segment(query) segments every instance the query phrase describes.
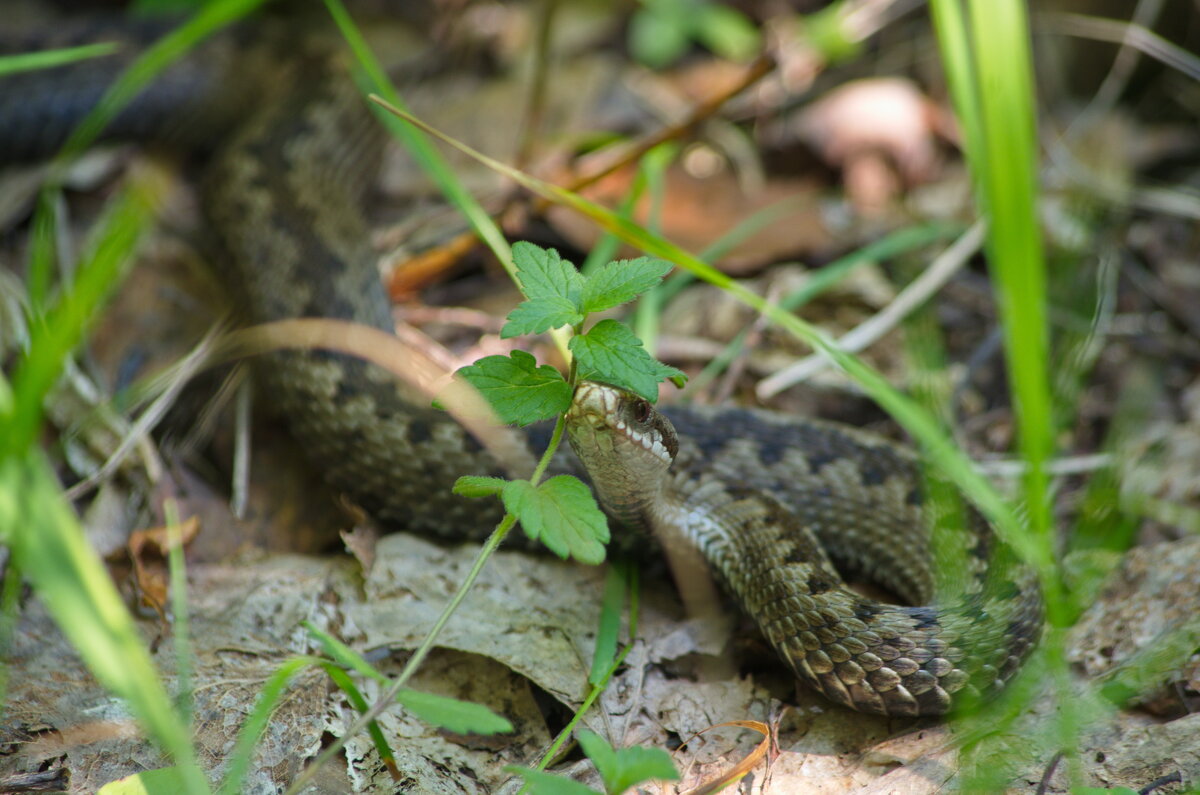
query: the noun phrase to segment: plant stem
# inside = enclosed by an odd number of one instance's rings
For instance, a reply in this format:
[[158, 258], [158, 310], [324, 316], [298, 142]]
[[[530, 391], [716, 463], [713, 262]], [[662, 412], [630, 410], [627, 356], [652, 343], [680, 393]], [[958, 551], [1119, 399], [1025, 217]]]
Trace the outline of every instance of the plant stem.
[[[638, 591], [635, 570], [629, 582], [629, 642], [613, 660], [600, 680], [591, 689], [568, 723], [560, 732], [534, 768], [543, 771], [555, 757], [561, 747], [573, 731], [575, 727], [606, 688], [614, 675], [632, 649], [637, 636], [638, 612]], [[527, 785], [521, 791], [526, 791]]]
[[[386, 692], [381, 696], [346, 729], [342, 736], [335, 739], [297, 778], [287, 790], [287, 795], [302, 791], [319, 769], [343, 748], [346, 741], [364, 729], [390, 706], [432, 649], [437, 638], [475, 583], [487, 562], [516, 523], [516, 516], [507, 512], [480, 550], [469, 572], [432, 627]], [[550, 442], [529, 481], [535, 486], [540, 482], [561, 441], [565, 428], [565, 416], [559, 415]], [[575, 375], [576, 365], [572, 362], [571, 377]]]
[[565, 430], [565, 415], [559, 415], [556, 421], [549, 444], [530, 479], [531, 484], [535, 486], [540, 482], [548, 466], [560, 444]]
[[345, 732], [320, 753], [316, 759], [301, 773], [287, 790], [285, 795], [293, 795], [302, 791], [319, 769], [342, 750], [346, 741], [364, 729], [391, 705], [432, 648], [438, 636], [474, 584], [487, 561], [517, 521], [513, 514], [506, 514], [480, 550], [470, 571], [422, 642], [415, 651], [402, 671], [385, 693], [381, 696], [347, 728]]

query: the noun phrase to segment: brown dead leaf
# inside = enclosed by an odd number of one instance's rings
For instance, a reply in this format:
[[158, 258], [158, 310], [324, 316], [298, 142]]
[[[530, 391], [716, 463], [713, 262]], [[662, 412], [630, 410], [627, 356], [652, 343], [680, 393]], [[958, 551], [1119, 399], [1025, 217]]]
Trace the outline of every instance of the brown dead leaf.
[[134, 720], [102, 720], [83, 723], [61, 729], [40, 733], [22, 752], [32, 757], [43, 756], [54, 756], [70, 752], [89, 745], [117, 740], [131, 740], [140, 737], [140, 728]]
[[169, 591], [169, 577], [166, 560], [169, 553], [172, 536], [177, 532], [181, 543], [186, 547], [198, 534], [201, 526], [198, 516], [191, 516], [176, 527], [166, 526], [132, 532], [129, 537], [128, 548], [130, 558], [133, 563], [135, 580], [143, 604], [152, 608], [165, 620], [165, 608]]
[[347, 550], [359, 563], [365, 573], [369, 574], [375, 564], [376, 547], [381, 536], [378, 530], [372, 525], [368, 523], [355, 524], [350, 530], [342, 530], [340, 535]]

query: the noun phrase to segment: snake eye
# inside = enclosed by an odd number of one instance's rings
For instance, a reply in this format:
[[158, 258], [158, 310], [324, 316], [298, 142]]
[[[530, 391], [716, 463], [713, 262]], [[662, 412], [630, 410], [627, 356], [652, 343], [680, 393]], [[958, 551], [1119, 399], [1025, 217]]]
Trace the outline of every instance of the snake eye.
[[633, 415], [636, 421], [640, 423], [644, 423], [649, 419], [651, 412], [651, 406], [648, 401], [641, 399], [636, 402], [633, 406]]

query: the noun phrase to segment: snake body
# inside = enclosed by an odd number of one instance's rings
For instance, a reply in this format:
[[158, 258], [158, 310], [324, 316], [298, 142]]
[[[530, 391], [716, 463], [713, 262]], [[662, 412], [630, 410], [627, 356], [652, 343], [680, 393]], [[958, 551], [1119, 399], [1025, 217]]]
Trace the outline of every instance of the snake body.
[[[571, 440], [610, 512], [626, 524], [689, 540], [754, 619], [791, 670], [830, 698], [856, 710], [894, 715], [942, 714], [968, 696], [988, 696], [1005, 683], [1037, 640], [1042, 606], [1031, 576], [1019, 567], [988, 566], [1001, 548], [982, 521], [967, 522], [969, 580], [956, 598], [923, 607], [896, 607], [869, 600], [844, 587], [835, 567], [872, 579], [915, 604], [929, 604], [935, 590], [919, 470], [911, 454], [896, 445], [845, 427], [744, 409], [672, 408], [661, 413], [622, 393], [592, 386], [580, 390], [573, 412]], [[378, 126], [337, 60], [299, 50], [262, 101], [222, 134], [205, 170], [203, 202], [231, 282], [251, 321], [300, 317], [335, 317], [391, 329], [389, 306], [378, 279], [361, 207], [367, 186], [379, 163], [382, 139]], [[268, 396], [285, 411], [314, 465], [340, 490], [383, 524], [448, 538], [485, 533], [499, 516], [499, 506], [453, 496], [450, 487], [460, 474], [525, 474], [521, 464], [500, 465], [469, 433], [382, 370], [356, 359], [319, 350], [270, 355], [264, 370]], [[91, 105], [122, 63], [118, 60], [100, 67], [67, 68], [0, 80], [0, 161], [50, 152]], [[187, 78], [197, 67], [190, 61], [172, 69], [138, 100], [142, 113], [170, 104], [172, 80], [184, 83], [190, 115], [222, 91], [221, 81]], [[20, 123], [29, 111], [66, 96], [36, 124]], [[207, 141], [228, 123], [228, 100], [220, 100], [222, 123], [204, 127]], [[616, 454], [614, 440], [635, 445], [638, 455]], [[655, 450], [677, 449], [673, 469]], [[534, 429], [522, 443], [544, 441], [546, 429]], [[241, 80], [241, 69], [225, 66], [224, 73]], [[140, 116], [125, 127], [152, 127]], [[176, 119], [171, 129], [200, 129]]]
[[[965, 556], [968, 572], [954, 598], [932, 601], [936, 587], [929, 555], [919, 467], [911, 454], [891, 442], [847, 427], [745, 410], [700, 417], [688, 412], [668, 418], [637, 396], [609, 385], [586, 382], [578, 388], [566, 423], [570, 441], [608, 511], [623, 522], [651, 532], [669, 547], [676, 538], [698, 550], [797, 676], [832, 700], [861, 711], [897, 716], [944, 714], [957, 704], [990, 696], [1012, 676], [1038, 636], [1042, 609], [1030, 572], [1019, 567], [998, 567], [988, 526], [971, 516], [971, 549]], [[846, 586], [831, 558], [899, 593], [918, 606], [890, 605], [861, 596]], [[717, 422], [729, 435], [715, 443], [699, 423]]]

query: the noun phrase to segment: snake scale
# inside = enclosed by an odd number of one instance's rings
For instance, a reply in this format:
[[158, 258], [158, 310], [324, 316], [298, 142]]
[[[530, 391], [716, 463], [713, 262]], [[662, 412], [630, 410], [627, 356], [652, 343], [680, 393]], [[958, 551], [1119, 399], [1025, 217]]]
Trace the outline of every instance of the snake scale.
[[[570, 438], [608, 511], [620, 522], [692, 543], [798, 677], [836, 702], [861, 711], [899, 716], [943, 714], [968, 697], [986, 697], [1001, 688], [1036, 642], [1041, 626], [1041, 601], [1032, 576], [1020, 566], [988, 565], [1006, 556], [984, 521], [968, 515], [965, 581], [956, 596], [936, 601], [920, 468], [912, 454], [895, 444], [848, 427], [752, 410], [687, 407], [656, 410], [638, 398], [601, 385], [584, 385], [571, 411]], [[361, 207], [381, 154], [380, 128], [335, 57], [289, 38], [287, 61], [260, 55], [233, 60], [249, 36], [238, 31], [211, 42], [165, 73], [109, 128], [113, 136], [163, 138], [208, 151], [203, 179], [203, 207], [234, 290], [252, 321], [332, 316], [390, 329], [390, 309], [378, 278]], [[460, 474], [498, 473], [502, 469], [467, 432], [373, 365], [319, 350], [268, 356], [262, 377], [312, 459], [332, 484], [383, 524], [448, 538], [490, 529], [499, 509], [451, 495], [450, 486]], [[94, 62], [0, 79], [0, 163], [35, 158], [53, 152], [132, 55], [128, 53]], [[895, 606], [868, 599], [845, 586], [838, 570], [882, 584], [914, 606]], [[268, 100], [252, 86], [251, 74], [272, 71]], [[86, 27], [59, 43], [99, 34]], [[533, 429], [530, 442], [543, 441], [545, 429]]]

